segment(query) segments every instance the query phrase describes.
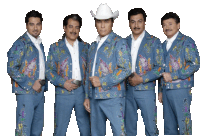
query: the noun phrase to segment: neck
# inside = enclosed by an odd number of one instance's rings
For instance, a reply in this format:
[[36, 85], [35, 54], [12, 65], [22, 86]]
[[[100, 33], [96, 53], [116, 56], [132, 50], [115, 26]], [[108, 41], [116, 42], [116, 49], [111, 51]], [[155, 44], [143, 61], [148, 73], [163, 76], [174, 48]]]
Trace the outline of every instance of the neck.
[[134, 40], [138, 40], [136, 39], [140, 36], [138, 35], [134, 35], [133, 33], [133, 36]]
[[69, 44], [73, 46], [75, 41], [77, 40], [71, 40], [66, 37], [67, 40]]

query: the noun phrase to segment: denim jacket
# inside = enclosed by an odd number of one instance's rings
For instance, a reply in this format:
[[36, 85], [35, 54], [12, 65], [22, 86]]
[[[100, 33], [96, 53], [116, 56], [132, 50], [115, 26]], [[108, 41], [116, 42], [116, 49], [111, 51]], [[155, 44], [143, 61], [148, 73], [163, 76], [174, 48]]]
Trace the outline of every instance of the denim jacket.
[[[151, 35], [147, 32], [145, 30], [145, 34], [143, 39], [141, 43], [138, 51], [136, 63], [136, 68], [135, 66], [136, 71], [135, 72], [143, 78], [143, 83], [140, 84], [136, 86], [135, 87], [136, 90], [153, 90], [155, 89], [156, 81], [162, 74], [163, 70], [164, 59], [162, 46], [160, 40], [157, 38]], [[130, 34], [126, 39], [131, 50], [132, 43], [132, 39]], [[127, 87], [129, 88], [133, 87], [127, 81]]]
[[123, 97], [125, 94], [125, 84], [124, 79], [131, 74], [131, 65], [130, 61], [131, 57], [130, 55], [129, 48], [125, 39], [123, 39], [119, 36], [112, 32], [111, 32], [108, 37], [102, 45], [98, 50], [97, 53], [95, 71], [94, 76], [95, 76], [99, 77], [101, 85], [101, 87], [95, 87], [94, 90], [92, 89], [93, 87], [90, 81], [89, 82], [89, 77], [92, 76], [92, 71], [95, 55], [97, 48], [98, 44], [97, 42], [93, 42], [90, 47], [88, 53], [88, 62], [86, 82], [85, 89], [85, 98], [92, 97], [92, 92], [93, 90], [95, 94], [95, 99], [105, 99], [117, 97]]
[[[34, 84], [37, 79], [38, 81], [39, 75], [39, 54], [38, 50], [33, 43], [26, 33], [25, 33], [15, 41], [13, 45], [10, 49], [7, 54], [8, 60], [7, 67], [7, 71], [9, 75], [12, 79], [13, 80], [12, 87], [12, 92], [18, 94], [34, 94], [37, 92], [35, 91], [34, 91], [32, 87]], [[48, 82], [45, 78], [46, 82], [46, 84], [41, 88], [45, 91], [49, 90], [48, 89]], [[43, 53], [44, 57], [44, 63], [45, 61], [45, 57], [44, 48], [42, 44], [40, 44], [40, 47]]]
[[[72, 79], [72, 60], [70, 52], [65, 43], [65, 39], [63, 39], [51, 45], [49, 51], [47, 59], [46, 76], [55, 87], [55, 93], [58, 94], [62, 94], [66, 95], [70, 94], [74, 94], [74, 90], [70, 91], [66, 90], [64, 87], [64, 83], [68, 80]], [[79, 50], [79, 63], [81, 72], [82, 86], [81, 86], [84, 90], [84, 86], [86, 78], [87, 57], [88, 48], [88, 44], [82, 42], [78, 42]]]
[[164, 72], [170, 73], [172, 78], [172, 82], [169, 82], [165, 83], [163, 79], [163, 76], [159, 81], [159, 92], [162, 92], [164, 86], [167, 89], [173, 89], [190, 88], [194, 86], [194, 73], [197, 72], [200, 66], [200, 62], [199, 53], [195, 44], [195, 43], [192, 38], [189, 37], [184, 35], [180, 32], [176, 38], [172, 44], [172, 45], [168, 51], [166, 49], [167, 42], [165, 41], [163, 44], [164, 55], [165, 61], [165, 65]]

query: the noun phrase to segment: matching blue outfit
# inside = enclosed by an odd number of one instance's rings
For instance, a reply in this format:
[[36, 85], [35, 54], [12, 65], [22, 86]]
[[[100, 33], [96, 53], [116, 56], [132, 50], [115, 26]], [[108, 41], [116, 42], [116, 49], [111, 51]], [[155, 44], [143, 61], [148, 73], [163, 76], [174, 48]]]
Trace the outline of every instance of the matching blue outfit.
[[191, 135], [192, 133], [192, 125], [190, 109], [191, 99], [192, 101], [191, 89], [194, 85], [194, 73], [199, 70], [200, 64], [200, 60], [198, 51], [194, 41], [190, 37], [183, 35], [180, 31], [178, 35], [176, 38], [172, 44], [172, 45], [168, 51], [166, 50], [166, 46], [167, 42], [165, 41], [163, 44], [163, 46], [165, 62], [164, 72], [170, 73], [172, 78], [172, 82], [169, 82], [165, 83], [162, 77], [159, 81], [159, 92], [162, 92], [163, 96], [164, 128], [164, 134], [167, 135]]
[[57, 136], [65, 136], [66, 134], [72, 111], [73, 107], [75, 110], [75, 114], [77, 119], [77, 123], [80, 131], [80, 135], [83, 136], [89, 136], [90, 134], [90, 123], [89, 114], [85, 109], [83, 105], [83, 104], [85, 97], [85, 93], [84, 88], [86, 77], [87, 58], [88, 48], [88, 44], [86, 44], [82, 42], [78, 42], [79, 52], [79, 62], [81, 73], [81, 77], [82, 81], [81, 86], [74, 90], [70, 91], [66, 90], [64, 87], [64, 83], [68, 80], [72, 79], [72, 60], [70, 52], [65, 43], [65, 39], [63, 39], [51, 45], [49, 51], [48, 57], [47, 59], [46, 76], [55, 87], [55, 118], [55, 125], [54, 135]]
[[[162, 75], [163, 69], [164, 60], [163, 55], [163, 51], [162, 46], [159, 39], [155, 37], [150, 35], [145, 30], [145, 34], [143, 38], [138, 51], [136, 62], [135, 72], [143, 78], [143, 83], [140, 84], [136, 86], [132, 86], [127, 82], [126, 104], [125, 113], [125, 124], [126, 128], [127, 136], [136, 136], [137, 134], [137, 126], [138, 116], [137, 112], [138, 108], [141, 110], [141, 114], [144, 120], [145, 128], [145, 134], [148, 136], [156, 136], [158, 135], [158, 131], [156, 123], [157, 123], [157, 113], [156, 100], [155, 91], [156, 79], [157, 79]], [[132, 40], [131, 35], [126, 38], [126, 39], [131, 50], [132, 43]]]
[[93, 87], [89, 79], [92, 75], [92, 71], [95, 55], [97, 48], [98, 44], [97, 42], [93, 42], [90, 47], [88, 53], [88, 61], [86, 81], [85, 90], [85, 98], [88, 99], [90, 98], [91, 118], [91, 136], [105, 136], [106, 130], [106, 121], [107, 117], [110, 120], [112, 129], [114, 136], [124, 136], [125, 134], [124, 120], [125, 100], [125, 84], [124, 79], [131, 74], [131, 65], [130, 61], [131, 57], [130, 55], [129, 48], [125, 39], [123, 39], [119, 36], [112, 32], [111, 32], [105, 41], [99, 49], [98, 48], [97, 54], [94, 75], [100, 78], [101, 87]]
[[[39, 93], [35, 91], [32, 87], [35, 82], [35, 81], [39, 79], [39, 54], [38, 50], [35, 46], [34, 44], [28, 36], [27, 33], [25, 33], [15, 41], [13, 45], [8, 52], [7, 55], [8, 56], [7, 71], [9, 75], [12, 79], [13, 80], [12, 87], [12, 92], [16, 94], [17, 101], [16, 124], [16, 130], [15, 135], [18, 136], [26, 135], [29, 136], [29, 135], [40, 136], [42, 132], [43, 128], [44, 120], [44, 91], [48, 91], [48, 83], [46, 79], [46, 84], [42, 87], [42, 91]], [[43, 53], [44, 59], [45, 62], [44, 46], [40, 43], [40, 47]]]

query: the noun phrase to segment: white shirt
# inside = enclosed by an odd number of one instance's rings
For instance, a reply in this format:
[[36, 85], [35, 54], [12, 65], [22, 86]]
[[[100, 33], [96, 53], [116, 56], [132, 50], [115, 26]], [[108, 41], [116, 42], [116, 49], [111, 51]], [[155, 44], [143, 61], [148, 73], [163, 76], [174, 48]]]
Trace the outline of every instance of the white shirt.
[[167, 38], [166, 42], [167, 40], [167, 44], [166, 49], [168, 51], [170, 48], [173, 42], [176, 38], [179, 32], [179, 30], [173, 37], [169, 38]]
[[78, 42], [77, 38], [76, 40], [73, 45], [73, 46], [69, 44], [69, 43], [66, 38], [65, 36], [65, 41], [67, 48], [68, 48], [71, 55], [72, 63], [72, 79], [79, 80], [81, 80], [80, 66], [79, 63], [79, 49]]
[[27, 34], [31, 40], [34, 44], [37, 49], [38, 49], [39, 55], [39, 79], [43, 80], [44, 78], [45, 80], [45, 65], [43, 53], [40, 47], [40, 45], [42, 41], [42, 40], [38, 35], [38, 38], [37, 39], [31, 35], [27, 32]]
[[101, 38], [99, 37], [101, 36], [97, 36], [96, 41], [98, 44], [98, 45], [95, 55], [93, 66], [92, 72], [92, 76], [94, 76], [95, 69], [96, 59], [97, 54], [98, 50], [107, 38], [109, 35], [107, 35]]
[[131, 50], [132, 64], [132, 72], [135, 72], [136, 63], [138, 51], [141, 43], [144, 37], [145, 33], [145, 31], [143, 31], [141, 35], [135, 40], [133, 36], [133, 34], [131, 34], [132, 41]]

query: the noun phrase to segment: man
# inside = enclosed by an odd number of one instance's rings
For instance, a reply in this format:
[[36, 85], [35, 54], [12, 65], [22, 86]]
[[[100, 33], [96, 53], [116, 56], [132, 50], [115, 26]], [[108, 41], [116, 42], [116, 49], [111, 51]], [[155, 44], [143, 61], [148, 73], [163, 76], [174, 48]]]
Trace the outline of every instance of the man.
[[17, 103], [16, 120], [16, 130], [15, 135], [18, 136], [26, 135], [28, 136], [32, 135], [36, 136], [40, 136], [42, 132], [43, 128], [44, 120], [44, 91], [48, 90], [47, 79], [45, 83], [45, 59], [44, 48], [41, 42], [41, 38], [39, 36], [41, 32], [42, 28], [42, 20], [43, 22], [42, 14], [37, 11], [33, 10], [26, 14], [25, 20], [27, 32], [25, 33], [15, 41], [13, 45], [8, 52], [8, 62], [7, 71], [12, 80], [12, 92], [16, 94]]
[[145, 134], [148, 136], [154, 136], [158, 135], [158, 130], [156, 125], [157, 121], [157, 112], [156, 101], [155, 90], [156, 80], [160, 77], [163, 70], [163, 66], [162, 65], [164, 61], [163, 58], [163, 52], [160, 41], [159, 39], [149, 34], [145, 29], [146, 15], [145, 11], [141, 8], [134, 8], [129, 11], [128, 14], [129, 26], [132, 32], [133, 33], [126, 38], [129, 46], [131, 50], [132, 66], [132, 74], [128, 79], [126, 99], [125, 120], [125, 124], [127, 132], [127, 136], [137, 136], [137, 123], [138, 117], [137, 110], [139, 106], [144, 121], [145, 127]]
[[72, 14], [65, 17], [63, 21], [63, 28], [65, 32], [64, 36], [63, 36], [62, 40], [51, 45], [50, 48], [47, 60], [47, 64], [46, 75], [52, 84], [55, 85], [55, 123], [54, 128], [55, 126], [54, 135], [57, 136], [65, 136], [70, 119], [73, 107], [75, 110], [75, 114], [77, 119], [77, 123], [80, 131], [81, 136], [90, 136], [90, 128], [89, 113], [85, 109], [83, 105], [84, 100], [85, 96], [84, 86], [86, 78], [86, 69], [88, 45], [77, 39], [80, 39], [79, 35], [80, 29], [82, 25], [82, 18], [77, 14]]
[[194, 73], [198, 70], [200, 66], [200, 62], [199, 55], [197, 48], [194, 41], [190, 37], [186, 36], [179, 32], [180, 26], [180, 18], [176, 13], [170, 12], [164, 15], [161, 19], [161, 22], [164, 34], [167, 36], [167, 40], [163, 44], [164, 55], [165, 63], [164, 73], [162, 74], [163, 78], [161, 80], [159, 90], [159, 102], [163, 102], [164, 122], [164, 135], [192, 135], [192, 124], [191, 119], [190, 106], [192, 98], [191, 93], [191, 89], [194, 85]]
[[112, 32], [112, 28], [114, 19], [118, 17], [118, 11], [113, 14], [110, 8], [107, 4], [101, 4], [98, 9], [96, 15], [91, 11], [92, 15], [95, 19], [95, 24], [98, 34], [97, 41], [93, 42], [90, 47], [88, 53], [88, 59], [87, 76], [85, 88], [85, 100], [84, 105], [87, 111], [91, 113], [91, 136], [105, 136], [106, 130], [106, 119], [108, 118], [110, 121], [114, 136], [125, 136], [124, 119], [125, 97], [124, 99], [125, 88], [124, 79], [131, 74], [130, 56], [128, 47], [126, 41], [119, 36]]

